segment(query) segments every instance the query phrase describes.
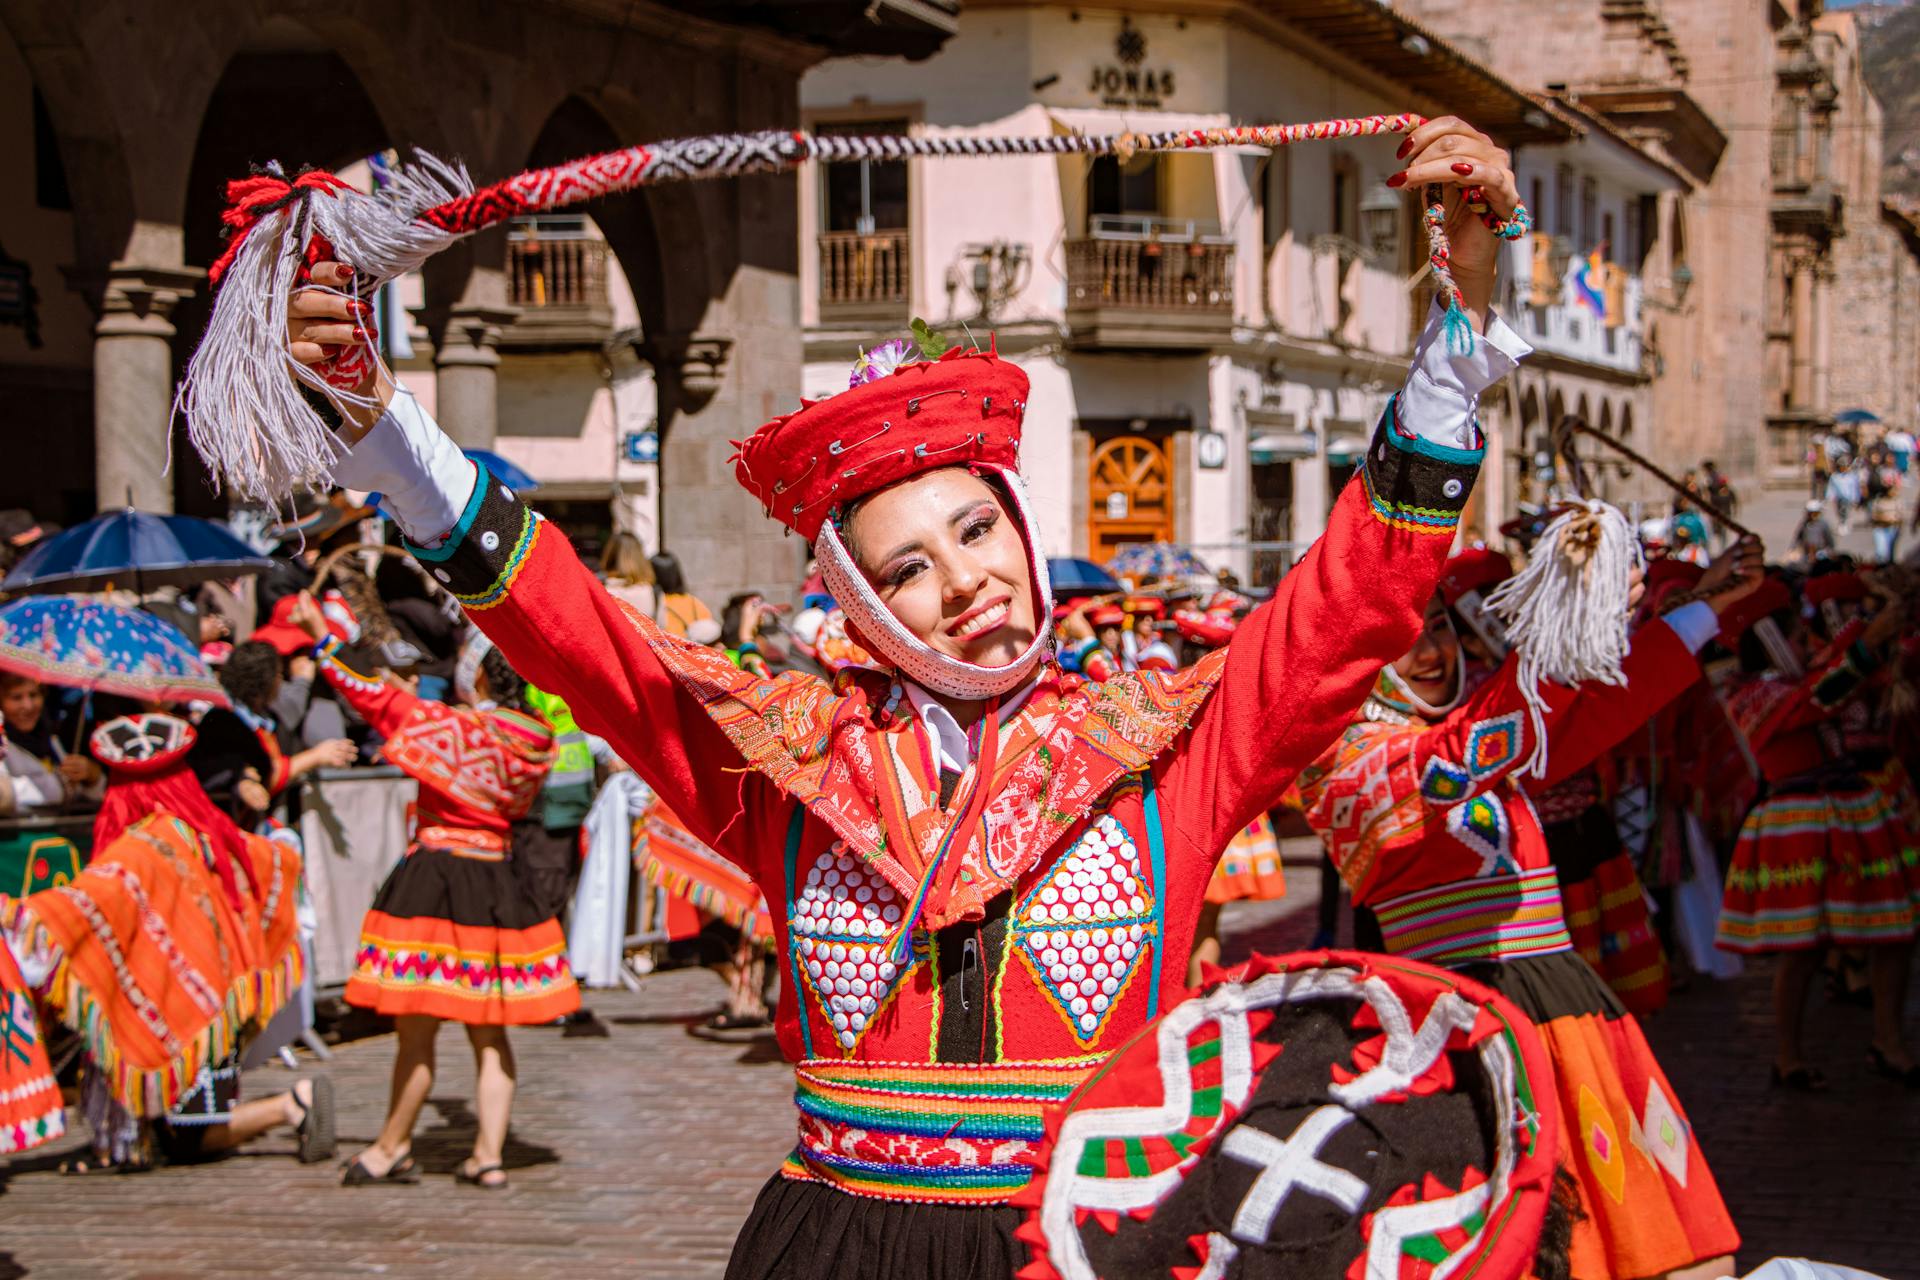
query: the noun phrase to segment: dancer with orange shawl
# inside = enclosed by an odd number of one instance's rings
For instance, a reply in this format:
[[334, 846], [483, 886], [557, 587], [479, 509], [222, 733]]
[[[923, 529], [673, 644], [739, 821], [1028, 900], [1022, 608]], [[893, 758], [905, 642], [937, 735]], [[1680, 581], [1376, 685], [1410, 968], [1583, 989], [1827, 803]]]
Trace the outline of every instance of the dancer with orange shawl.
[[251, 1026], [264, 1024], [284, 1005], [304, 974], [294, 910], [300, 873], [299, 857], [283, 843], [245, 834], [212, 803], [184, 762], [195, 736], [191, 725], [170, 715], [151, 713], [111, 720], [92, 736], [93, 754], [108, 766], [111, 782], [95, 825], [94, 858], [73, 882], [11, 903], [0, 901], [0, 929], [26, 982], [50, 1016], [83, 1038], [82, 1107], [93, 1132], [94, 1159], [71, 1162], [70, 1172], [146, 1163], [147, 1120], [162, 1155], [179, 1163], [223, 1152], [283, 1124], [297, 1127], [304, 1161], [331, 1156], [332, 1102], [325, 1080], [302, 1080], [290, 1093], [239, 1105], [238, 1057]]

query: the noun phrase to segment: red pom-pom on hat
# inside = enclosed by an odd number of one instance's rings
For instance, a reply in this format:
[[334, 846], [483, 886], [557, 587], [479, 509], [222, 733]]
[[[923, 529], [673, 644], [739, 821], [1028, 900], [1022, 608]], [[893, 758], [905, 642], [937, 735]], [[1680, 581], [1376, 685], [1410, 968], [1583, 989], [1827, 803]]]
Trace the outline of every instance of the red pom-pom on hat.
[[1490, 548], [1474, 548], [1463, 551], [1449, 559], [1444, 567], [1439, 587], [1444, 602], [1451, 608], [1469, 592], [1486, 591], [1511, 577], [1513, 572], [1512, 564], [1504, 554]]

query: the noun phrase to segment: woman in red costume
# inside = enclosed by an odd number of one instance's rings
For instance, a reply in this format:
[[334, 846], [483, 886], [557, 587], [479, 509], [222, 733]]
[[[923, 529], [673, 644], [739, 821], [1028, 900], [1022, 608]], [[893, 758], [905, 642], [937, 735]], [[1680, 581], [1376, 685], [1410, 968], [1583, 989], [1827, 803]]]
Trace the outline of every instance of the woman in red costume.
[[1744, 954], [1779, 954], [1773, 978], [1777, 1045], [1771, 1080], [1777, 1085], [1807, 1091], [1825, 1089], [1824, 1075], [1805, 1060], [1801, 1031], [1805, 992], [1825, 946], [1860, 947], [1868, 951], [1875, 1021], [1868, 1057], [1875, 1070], [1920, 1089], [1920, 1070], [1905, 1043], [1903, 1022], [1913, 943], [1920, 920], [1920, 807], [1904, 767], [1867, 733], [1863, 718], [1850, 736], [1844, 726], [1886, 658], [1907, 617], [1904, 608], [1884, 606], [1870, 620], [1848, 618], [1828, 605], [1865, 599], [1864, 585], [1848, 573], [1813, 578], [1806, 586], [1819, 630], [1809, 635], [1799, 624], [1789, 591], [1774, 579], [1749, 611], [1756, 623], [1739, 638], [1745, 675], [1729, 699], [1730, 712], [1751, 746], [1766, 780], [1765, 792], [1745, 818], [1727, 876], [1717, 945]]
[[383, 737], [382, 757], [419, 782], [411, 846], [380, 888], [362, 924], [356, 971], [347, 982], [346, 1002], [394, 1017], [398, 1042], [388, 1113], [378, 1139], [349, 1162], [342, 1181], [348, 1186], [419, 1181], [411, 1150], [412, 1131], [434, 1082], [436, 1037], [443, 1020], [464, 1024], [475, 1057], [477, 1125], [473, 1152], [455, 1175], [458, 1181], [494, 1190], [508, 1185], [501, 1160], [517, 1078], [507, 1026], [550, 1023], [580, 1006], [560, 926], [525, 898], [508, 860], [512, 822], [528, 814], [552, 763], [553, 732], [525, 709], [527, 685], [496, 650], [487, 650], [473, 684], [481, 707], [458, 708], [420, 698], [399, 685], [365, 677], [346, 666], [317, 606], [305, 597], [292, 616], [316, 641], [314, 657], [327, 684]]
[[[913, 362], [883, 349], [844, 393], [767, 424], [741, 445], [736, 475], [774, 517], [814, 544], [826, 586], [885, 669], [762, 680], [661, 630], [605, 593], [555, 528], [459, 453], [411, 397], [374, 376], [362, 388], [386, 407], [342, 429], [354, 450], [336, 469], [341, 483], [383, 491], [421, 559], [523, 673], [569, 702], [583, 727], [608, 739], [704, 843], [754, 876], [774, 913], [783, 983], [777, 1038], [797, 1067], [798, 1146], [760, 1196], [729, 1266], [732, 1278], [1007, 1277], [1025, 1265], [1010, 1199], [1030, 1180], [1043, 1109], [1069, 1092], [1182, 988], [1193, 928], [1218, 851], [1340, 730], [1380, 669], [1412, 640], [1480, 460], [1475, 401], [1527, 348], [1489, 309], [1499, 242], [1469, 210], [1452, 216], [1453, 268], [1474, 332], [1449, 345], [1437, 309], [1359, 475], [1338, 500], [1323, 538], [1225, 650], [1186, 672], [1125, 674], [1095, 686], [1063, 672], [1050, 656], [1050, 588], [1016, 465], [1028, 378], [989, 347]], [[1426, 123], [1405, 143], [1406, 183], [1482, 184], [1499, 214], [1517, 205], [1506, 155], [1459, 120]], [[313, 363], [366, 336], [348, 299], [303, 289], [290, 308], [291, 355]], [[345, 269], [321, 262], [314, 281], [338, 287]]]
[[1738, 1237], [1673, 1094], [1632, 1016], [1574, 949], [1541, 824], [1518, 779], [1519, 769], [1549, 744], [1547, 784], [1578, 772], [1701, 676], [1695, 653], [1718, 633], [1716, 608], [1729, 606], [1757, 586], [1757, 562], [1728, 563], [1712, 606], [1698, 602], [1639, 629], [1622, 667], [1627, 685], [1546, 689], [1545, 743], [1536, 743], [1516, 654], [1469, 693], [1460, 633], [1472, 619], [1457, 620], [1443, 589], [1429, 604], [1423, 633], [1410, 650], [1379, 672], [1373, 694], [1337, 744], [1302, 774], [1298, 787], [1303, 807], [1360, 904], [1376, 913], [1388, 952], [1456, 968], [1508, 995], [1540, 1024], [1554, 1060], [1562, 1106], [1572, 1118], [1563, 1162], [1579, 1181], [1584, 1218], [1575, 1229], [1572, 1274], [1580, 1280], [1626, 1280], [1674, 1273], [1727, 1275]]

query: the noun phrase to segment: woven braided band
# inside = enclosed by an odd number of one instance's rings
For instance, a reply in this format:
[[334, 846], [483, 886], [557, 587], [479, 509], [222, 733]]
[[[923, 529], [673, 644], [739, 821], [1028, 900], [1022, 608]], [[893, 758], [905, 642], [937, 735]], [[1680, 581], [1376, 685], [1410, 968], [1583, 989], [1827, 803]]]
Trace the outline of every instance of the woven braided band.
[[1571, 950], [1555, 871], [1548, 869], [1456, 882], [1410, 893], [1374, 906], [1389, 952], [1443, 966], [1490, 961], [1504, 961]]
[[1026, 1186], [1033, 1176], [1034, 1154], [1044, 1136], [1043, 1114], [1066, 1099], [1104, 1060], [1105, 1054], [1057, 1061], [972, 1064], [914, 1064], [811, 1059], [797, 1066], [795, 1099], [799, 1114], [799, 1142], [781, 1170], [785, 1177], [826, 1182], [850, 1194], [899, 1201], [976, 1205], [1004, 1203]]

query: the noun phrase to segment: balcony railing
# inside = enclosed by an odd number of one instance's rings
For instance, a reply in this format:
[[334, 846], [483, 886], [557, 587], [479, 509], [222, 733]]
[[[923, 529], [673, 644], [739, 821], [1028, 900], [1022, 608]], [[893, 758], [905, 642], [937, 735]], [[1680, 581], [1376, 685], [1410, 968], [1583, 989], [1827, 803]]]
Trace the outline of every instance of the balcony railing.
[[849, 319], [864, 316], [882, 318], [904, 313], [910, 290], [911, 274], [910, 239], [906, 229], [879, 229], [869, 232], [830, 231], [819, 235], [820, 301], [823, 314]]
[[516, 221], [510, 228], [508, 246], [509, 299], [521, 311], [515, 322], [503, 331], [500, 342], [508, 348], [559, 350], [599, 346], [612, 333], [613, 317], [608, 285], [609, 245], [591, 231], [582, 215], [545, 215]]
[[1230, 241], [1096, 238], [1068, 241], [1066, 245], [1071, 309], [1118, 308], [1143, 310], [1232, 313], [1234, 248]]
[[523, 308], [607, 306], [607, 243], [583, 230], [522, 225], [516, 227], [509, 237], [509, 262], [511, 302]]

